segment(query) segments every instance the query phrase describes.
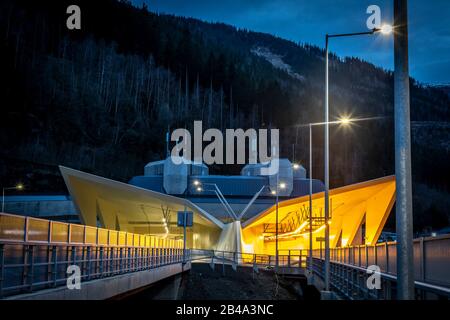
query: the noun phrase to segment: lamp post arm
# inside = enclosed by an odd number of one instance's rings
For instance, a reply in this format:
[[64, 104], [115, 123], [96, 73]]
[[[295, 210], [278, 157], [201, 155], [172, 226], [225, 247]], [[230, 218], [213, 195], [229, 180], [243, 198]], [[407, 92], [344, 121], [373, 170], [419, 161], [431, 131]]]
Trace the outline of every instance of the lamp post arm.
[[309, 127], [309, 264], [311, 274], [313, 271], [312, 265], [313, 261], [312, 252], [313, 248], [312, 229], [313, 226], [312, 221], [313, 218], [312, 213], [312, 163], [312, 124], [310, 124]]
[[372, 30], [367, 32], [348, 33], [338, 34], [327, 34], [326, 37], [329, 38], [347, 37], [355, 36], [370, 35], [374, 34], [375, 33], [380, 31], [381, 30], [376, 28]]

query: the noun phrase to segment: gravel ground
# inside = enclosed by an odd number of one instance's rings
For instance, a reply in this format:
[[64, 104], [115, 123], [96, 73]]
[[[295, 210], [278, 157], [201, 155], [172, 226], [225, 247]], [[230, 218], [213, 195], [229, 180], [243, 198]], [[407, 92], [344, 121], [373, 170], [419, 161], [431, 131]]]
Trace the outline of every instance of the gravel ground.
[[298, 293], [291, 284], [293, 282], [275, 276], [272, 272], [267, 272], [263, 271], [258, 274], [252, 272], [252, 268], [239, 268], [237, 273], [230, 266], [226, 266], [225, 276], [222, 275], [222, 265], [216, 265], [215, 270], [211, 270], [208, 264], [193, 264], [191, 271], [184, 274], [181, 283], [178, 299], [189, 300], [232, 300], [236, 299], [243, 300], [295, 300], [303, 298]]
[[128, 300], [242, 300], [311, 300], [319, 299], [319, 293], [311, 287], [306, 286], [305, 281], [297, 278], [286, 279], [282, 277], [277, 277], [272, 271], [260, 271], [258, 274], [253, 272], [251, 267], [240, 267], [236, 273], [230, 266], [225, 266], [225, 276], [223, 276], [222, 265], [216, 265], [214, 271], [210, 268], [209, 264], [203, 263], [192, 264], [191, 270], [180, 275], [162, 280], [146, 288], [117, 298]]

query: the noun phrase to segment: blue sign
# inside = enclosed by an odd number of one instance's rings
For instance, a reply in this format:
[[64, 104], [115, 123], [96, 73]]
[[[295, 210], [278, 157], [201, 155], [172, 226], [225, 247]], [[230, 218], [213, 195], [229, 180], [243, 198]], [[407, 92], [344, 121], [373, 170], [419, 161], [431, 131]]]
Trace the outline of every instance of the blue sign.
[[184, 227], [185, 223], [184, 219], [186, 215], [186, 227], [192, 227], [193, 225], [193, 212], [189, 211], [179, 211], [178, 213], [177, 226], [180, 227]]

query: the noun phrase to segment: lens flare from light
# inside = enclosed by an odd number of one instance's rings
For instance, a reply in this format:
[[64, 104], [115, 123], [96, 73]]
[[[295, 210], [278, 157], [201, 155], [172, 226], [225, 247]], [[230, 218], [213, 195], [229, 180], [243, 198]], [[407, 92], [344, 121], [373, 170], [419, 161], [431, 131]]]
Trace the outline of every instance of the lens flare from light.
[[393, 31], [393, 26], [388, 24], [384, 24], [380, 29], [380, 32], [383, 34], [387, 35], [392, 33]]
[[345, 125], [349, 125], [352, 121], [352, 119], [348, 117], [341, 117], [339, 120], [340, 124]]

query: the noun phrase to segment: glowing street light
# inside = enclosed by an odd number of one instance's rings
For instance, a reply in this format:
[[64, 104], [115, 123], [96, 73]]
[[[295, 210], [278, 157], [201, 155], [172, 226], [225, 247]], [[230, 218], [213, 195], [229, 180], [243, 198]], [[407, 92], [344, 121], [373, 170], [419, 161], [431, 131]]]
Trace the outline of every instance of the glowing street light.
[[294, 165], [293, 163], [293, 168], [294, 170], [298, 170], [300, 167], [300, 165], [296, 163]]
[[376, 32], [380, 32], [385, 35], [388, 35], [392, 33], [394, 28], [393, 27], [393, 26], [389, 24], [385, 24], [380, 28], [373, 30]]
[[309, 261], [308, 265], [311, 273], [312, 271], [313, 257], [312, 253], [313, 243], [313, 215], [312, 198], [313, 182], [312, 178], [313, 172], [313, 167], [312, 144], [312, 127], [333, 124], [348, 126], [353, 122], [358, 121], [368, 120], [371, 118], [363, 119], [353, 119], [347, 116], [343, 116], [336, 121], [329, 122], [313, 123], [308, 123], [309, 131], [309, 256], [308, 261]]
[[347, 117], [341, 117], [343, 118], [339, 119], [340, 124], [345, 125], [349, 125], [352, 121], [353, 120]]

